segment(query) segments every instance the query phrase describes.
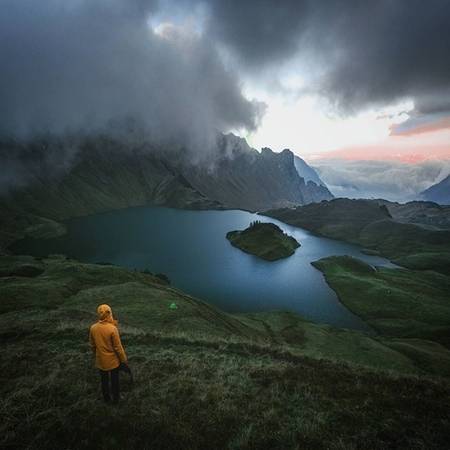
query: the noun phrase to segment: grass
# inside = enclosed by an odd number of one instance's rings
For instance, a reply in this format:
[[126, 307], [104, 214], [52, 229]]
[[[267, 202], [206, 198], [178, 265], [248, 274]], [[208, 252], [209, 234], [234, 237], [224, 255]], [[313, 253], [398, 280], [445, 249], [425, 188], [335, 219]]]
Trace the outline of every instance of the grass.
[[207, 347], [195, 342], [123, 335], [129, 353], [133, 355], [132, 363], [136, 378], [136, 388], [126, 391], [120, 408], [105, 407], [99, 400], [97, 375], [90, 367], [88, 354], [80, 349], [80, 342], [85, 335], [84, 330], [66, 330], [57, 341], [33, 339], [32, 346], [15, 348], [21, 356], [21, 364], [8, 357], [5, 362], [14, 365], [16, 378], [13, 383], [7, 379], [9, 391], [2, 397], [1, 412], [6, 419], [2, 426], [2, 447], [39, 448], [127, 448], [178, 449], [227, 448], [232, 449], [343, 448], [446, 448], [445, 435], [448, 422], [445, 398], [449, 392], [448, 386], [434, 382], [426, 382], [413, 378], [380, 377], [363, 371], [355, 372], [347, 368], [307, 359], [291, 359], [282, 355], [265, 355], [249, 347], [235, 347], [225, 344]]
[[294, 354], [307, 356], [315, 359], [333, 361], [339, 364], [343, 363], [392, 372], [393, 371], [412, 374], [429, 373], [427, 368], [420, 368], [416, 366], [413, 360], [407, 357], [400, 351], [394, 350], [388, 344], [374, 335], [370, 335], [356, 331], [336, 328], [330, 326], [315, 324], [303, 319], [296, 314], [285, 312], [248, 314], [244, 317], [260, 324], [262, 330], [265, 328], [270, 330], [273, 343]]
[[304, 228], [320, 235], [360, 245], [370, 251], [384, 256], [405, 267], [417, 270], [433, 270], [450, 276], [450, 230], [432, 230], [408, 223], [402, 223], [393, 219], [385, 205], [380, 205], [377, 200], [365, 200], [335, 199], [330, 201], [324, 201], [295, 208], [286, 208], [264, 212], [264, 215], [275, 218], [291, 225]]
[[253, 222], [247, 229], [240, 231], [229, 231], [226, 236], [232, 245], [247, 253], [249, 253], [269, 261], [273, 261], [291, 256], [300, 245], [294, 238], [286, 234], [275, 224], [269, 223]]
[[427, 339], [439, 342], [450, 349], [450, 277], [431, 271], [415, 271], [404, 269], [391, 269], [380, 267], [375, 270], [363, 262], [347, 256], [333, 256], [316, 261], [312, 264], [323, 272], [328, 283], [337, 293], [342, 303], [381, 333], [389, 336]]
[[33, 214], [21, 211], [17, 211], [12, 207], [7, 205], [1, 197], [0, 200], [0, 207], [2, 222], [0, 228], [0, 254], [2, 254], [10, 245], [16, 241], [26, 237], [30, 237], [38, 239], [44, 239], [57, 237], [66, 234], [66, 229], [65, 225], [56, 221]]
[[430, 230], [411, 224], [400, 223], [390, 220], [384, 220], [369, 224], [360, 233], [357, 240], [359, 244], [378, 250], [381, 254], [385, 255], [399, 264], [411, 269], [420, 270], [434, 270], [445, 274], [450, 275], [450, 230]]
[[[289, 313], [227, 314], [164, 284], [154, 276], [107, 265], [83, 264], [60, 257], [39, 260], [28, 257], [0, 257], [0, 335], [2, 342], [0, 381], [0, 448], [66, 448], [191, 449], [445, 449], [448, 443], [450, 383], [441, 377], [431, 376], [426, 358], [438, 350], [421, 339], [414, 342], [399, 338], [390, 339], [313, 324]], [[100, 399], [99, 382], [87, 341], [87, 329], [95, 319], [95, 307], [104, 300], [109, 302], [120, 321], [121, 333], [137, 381], [132, 389], [123, 381], [123, 400], [118, 408], [104, 406]], [[21, 265], [39, 266], [40, 271], [20, 271]], [[168, 308], [173, 301], [179, 306], [175, 311]]]

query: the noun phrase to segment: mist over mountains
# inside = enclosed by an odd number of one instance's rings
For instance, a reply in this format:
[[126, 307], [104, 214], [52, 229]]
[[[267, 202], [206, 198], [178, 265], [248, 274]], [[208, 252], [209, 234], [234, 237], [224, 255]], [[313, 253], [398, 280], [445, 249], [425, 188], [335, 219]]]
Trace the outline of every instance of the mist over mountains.
[[[358, 8], [332, 0], [326, 7], [307, 0], [285, 3], [283, 10], [275, 15], [271, 4], [250, 1], [245, 3], [194, 0], [177, 2], [150, 0], [82, 0], [63, 2], [52, 0], [4, 0], [0, 22], [0, 47], [2, 58], [0, 77], [0, 158], [3, 169], [0, 174], [0, 192], [24, 188], [49, 175], [54, 179], [63, 178], [87, 156], [78, 152], [85, 138], [93, 140], [105, 135], [115, 141], [127, 141], [122, 150], [144, 148], [168, 154], [162, 159], [190, 165], [190, 177], [197, 172], [226, 169], [217, 163], [224, 150], [217, 147], [218, 133], [256, 130], [266, 105], [244, 95], [243, 80], [254, 77], [255, 82], [265, 78], [278, 87], [282, 70], [277, 76], [273, 70], [298, 59], [298, 70], [305, 76], [305, 84], [296, 95], [314, 92], [326, 96], [347, 114], [395, 99], [416, 99], [415, 114], [447, 111], [448, 67], [445, 57], [447, 29], [445, 18], [449, 6], [444, 2], [433, 2], [434, 8], [427, 8], [420, 2], [383, 2], [367, 8]], [[295, 164], [307, 187], [298, 186], [299, 192], [312, 192], [324, 182], [336, 196], [361, 197], [383, 197], [391, 200], [408, 201], [449, 174], [448, 163], [429, 162], [414, 166], [380, 162], [315, 161], [320, 178], [295, 158]], [[262, 196], [271, 198], [271, 174], [258, 175]], [[307, 202], [317, 197], [306, 194], [294, 199], [288, 194], [286, 201]], [[395, 31], [407, 21], [406, 34], [401, 36]], [[218, 191], [210, 197], [225, 204]], [[418, 45], [425, 33], [428, 37], [427, 45]], [[420, 49], [420, 58], [405, 49]], [[259, 208], [254, 201], [239, 207]], [[232, 148], [224, 152], [233, 156]]]
[[[356, 8], [333, 1], [325, 7], [310, 1], [286, 2], [282, 11], [274, 15], [271, 4], [250, 1], [245, 3], [194, 0], [177, 2], [150, 0], [84, 0], [61, 2], [54, 0], [3, 0], [0, 21], [0, 48], [2, 59], [0, 78], [0, 138], [20, 143], [0, 150], [4, 169], [0, 177], [0, 189], [22, 185], [27, 174], [11, 151], [20, 146], [35, 147], [30, 142], [48, 134], [62, 136], [66, 144], [60, 148], [55, 143], [46, 147], [47, 154], [40, 156], [39, 165], [44, 173], [66, 171], [77, 157], [67, 142], [72, 140], [76, 149], [76, 135], [121, 134], [123, 128], [132, 127], [138, 141], [149, 140], [160, 148], [168, 148], [187, 153], [194, 163], [208, 160], [215, 151], [217, 133], [238, 130], [253, 131], [261, 121], [265, 105], [243, 95], [243, 79], [249, 76], [274, 78], [273, 67], [304, 56], [299, 67], [307, 82], [300, 91], [322, 93], [347, 113], [395, 99], [414, 98], [418, 112], [447, 111], [448, 65], [445, 60], [448, 31], [444, 18], [449, 6], [444, 2], [433, 2], [435, 7], [424, 7], [421, 2], [381, 2], [368, 8]], [[316, 163], [321, 176], [340, 196], [385, 196], [390, 199], [407, 200], [447, 176], [430, 162], [413, 171], [398, 167], [362, 163], [343, 164]], [[406, 22], [408, 32], [401, 36], [395, 31]], [[420, 58], [409, 52], [409, 48], [420, 49]], [[419, 45], [424, 34], [429, 38], [426, 46]], [[418, 185], [412, 189], [412, 178]]]
[[[2, 60], [2, 70], [0, 74], [0, 136], [5, 138], [27, 142], [45, 134], [67, 136], [118, 132], [128, 122], [160, 146], [182, 147], [186, 150], [196, 149], [192, 159], [202, 159], [215, 144], [217, 130], [240, 129], [254, 129], [263, 110], [262, 104], [243, 98], [237, 73], [226, 67], [210, 41], [187, 27], [167, 25], [156, 30], [150, 26], [148, 20], [158, 9], [158, 1], [136, 1], [104, 0], [68, 2], [20, 0], [4, 0], [0, 17], [0, 48]], [[55, 169], [66, 163], [62, 155], [56, 154], [49, 148], [48, 161], [55, 159]], [[14, 156], [2, 153], [2, 159], [8, 158], [10, 168], [14, 167]], [[8, 169], [9, 174], [4, 176], [2, 182], [13, 182], [14, 174]], [[64, 151], [68, 160], [73, 156], [66, 145]]]
[[450, 174], [450, 160], [436, 161], [427, 161], [415, 164], [408, 164], [391, 161], [369, 161], [334, 159], [314, 160], [311, 164], [336, 197], [361, 198], [384, 198], [391, 201], [405, 202], [421, 198], [420, 193], [434, 184], [439, 182]]
[[[25, 228], [49, 219], [58, 221], [72, 217], [135, 206], [154, 205], [194, 209], [216, 209], [235, 208], [256, 211], [272, 208], [299, 205], [334, 198], [325, 186], [306, 180], [300, 175], [295, 166], [293, 153], [288, 149], [278, 154], [267, 148], [260, 152], [250, 147], [245, 140], [232, 134], [216, 136], [214, 159], [211, 154], [207, 164], [195, 161], [181, 148], [169, 148], [155, 144], [147, 140], [120, 139], [116, 136], [100, 135], [75, 136], [66, 140], [60, 136], [50, 136], [32, 141], [26, 145], [12, 141], [0, 143], [3, 154], [15, 154], [16, 174], [20, 173], [21, 184], [5, 190], [0, 197], [0, 206], [5, 220], [9, 220], [8, 231], [0, 240], [7, 243]], [[57, 157], [48, 159], [53, 153]], [[55, 171], [55, 160], [59, 163]]]

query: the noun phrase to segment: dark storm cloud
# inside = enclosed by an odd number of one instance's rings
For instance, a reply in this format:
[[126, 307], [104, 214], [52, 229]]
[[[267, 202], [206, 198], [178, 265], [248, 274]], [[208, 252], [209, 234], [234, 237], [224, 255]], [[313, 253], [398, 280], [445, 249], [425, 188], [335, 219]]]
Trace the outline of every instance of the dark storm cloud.
[[203, 147], [207, 146], [215, 131], [233, 128], [255, 128], [261, 108], [242, 96], [237, 75], [225, 69], [211, 42], [190, 32], [168, 27], [161, 35], [154, 34], [147, 20], [158, 11], [158, 2], [142, 0], [123, 1], [117, 0], [1, 0], [0, 5], [0, 133], [15, 136], [28, 136], [45, 131], [56, 133], [80, 130], [91, 131], [126, 118], [136, 120], [152, 136], [158, 139], [176, 140], [186, 146]]
[[[0, 5], [0, 132], [23, 135], [42, 130], [58, 132], [76, 128], [95, 129], [112, 120], [128, 117], [138, 118], [153, 135], [176, 137], [182, 141], [204, 142], [211, 129], [254, 128], [261, 113], [260, 106], [242, 97], [237, 73], [225, 69], [216, 50], [218, 46], [226, 47], [236, 58], [238, 68], [251, 75], [258, 74], [298, 57], [298, 73], [307, 79], [309, 91], [323, 94], [344, 111], [351, 112], [375, 104], [383, 104], [407, 97], [414, 98], [417, 113], [445, 112], [450, 109], [450, 2], [443, 0], [380, 0], [376, 2], [292, 0], [278, 2], [267, 0], [158, 0], [69, 0], [64, 2], [56, 0], [1, 0]], [[148, 24], [149, 17], [176, 17], [197, 14], [200, 5], [206, 16], [202, 37], [184, 34], [177, 29], [167, 30], [168, 39], [155, 35]]]
[[303, 33], [308, 17], [309, 4], [302, 0], [286, 0], [278, 3], [271, 0], [255, 0], [246, 1], [232, 0], [228, 1], [212, 0], [208, 2], [210, 8], [211, 20], [208, 31], [216, 39], [225, 43], [235, 50], [241, 64], [254, 67], [258, 69], [262, 66], [271, 65], [290, 57], [299, 50], [299, 37]]
[[208, 32], [224, 43], [246, 69], [254, 73], [298, 55], [307, 62], [298, 66], [300, 75], [308, 77], [309, 90], [325, 95], [343, 111], [353, 112], [374, 104], [385, 104], [403, 98], [415, 99], [416, 112], [450, 111], [450, 2], [446, 0], [381, 0], [377, 1], [335, 0], [323, 1], [305, 0], [276, 2], [255, 0], [237, 1], [209, 0], [210, 16]]

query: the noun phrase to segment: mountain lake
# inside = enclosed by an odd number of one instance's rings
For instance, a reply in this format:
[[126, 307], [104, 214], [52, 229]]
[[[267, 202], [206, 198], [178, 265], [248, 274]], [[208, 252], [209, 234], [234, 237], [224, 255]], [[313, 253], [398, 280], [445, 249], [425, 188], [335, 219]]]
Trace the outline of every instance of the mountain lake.
[[[397, 267], [386, 259], [380, 257], [365, 255], [358, 246], [326, 238], [316, 236], [305, 230], [293, 227], [271, 218], [239, 210], [205, 211], [184, 210], [161, 207], [136, 207], [72, 219], [66, 222], [68, 233], [62, 237], [43, 240], [25, 239], [16, 243], [12, 248], [14, 252], [42, 257], [51, 254], [63, 254], [81, 261], [109, 263], [139, 270], [147, 269], [154, 273], [165, 273], [173, 286], [210, 303], [225, 311], [235, 313], [280, 310], [295, 312], [312, 321], [340, 327], [370, 331], [366, 324], [340, 303], [335, 293], [327, 284], [321, 272], [312, 266], [311, 262], [330, 255], [350, 255], [361, 259], [374, 266]], [[254, 220], [275, 223], [285, 232], [294, 237], [301, 245], [291, 257], [273, 262], [267, 262], [233, 247], [225, 237], [228, 231], [244, 229]]]

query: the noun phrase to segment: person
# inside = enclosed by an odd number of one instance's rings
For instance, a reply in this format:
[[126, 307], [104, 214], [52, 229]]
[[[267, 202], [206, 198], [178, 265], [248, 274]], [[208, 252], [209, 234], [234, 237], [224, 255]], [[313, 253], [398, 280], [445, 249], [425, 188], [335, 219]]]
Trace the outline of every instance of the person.
[[128, 368], [127, 356], [121, 342], [120, 336], [116, 320], [114, 320], [111, 307], [106, 304], [100, 304], [97, 309], [98, 321], [90, 327], [89, 339], [92, 350], [95, 355], [95, 365], [99, 370], [100, 375], [102, 392], [105, 402], [110, 402], [112, 397], [113, 403], [118, 403], [120, 397], [119, 374], [119, 370]]

